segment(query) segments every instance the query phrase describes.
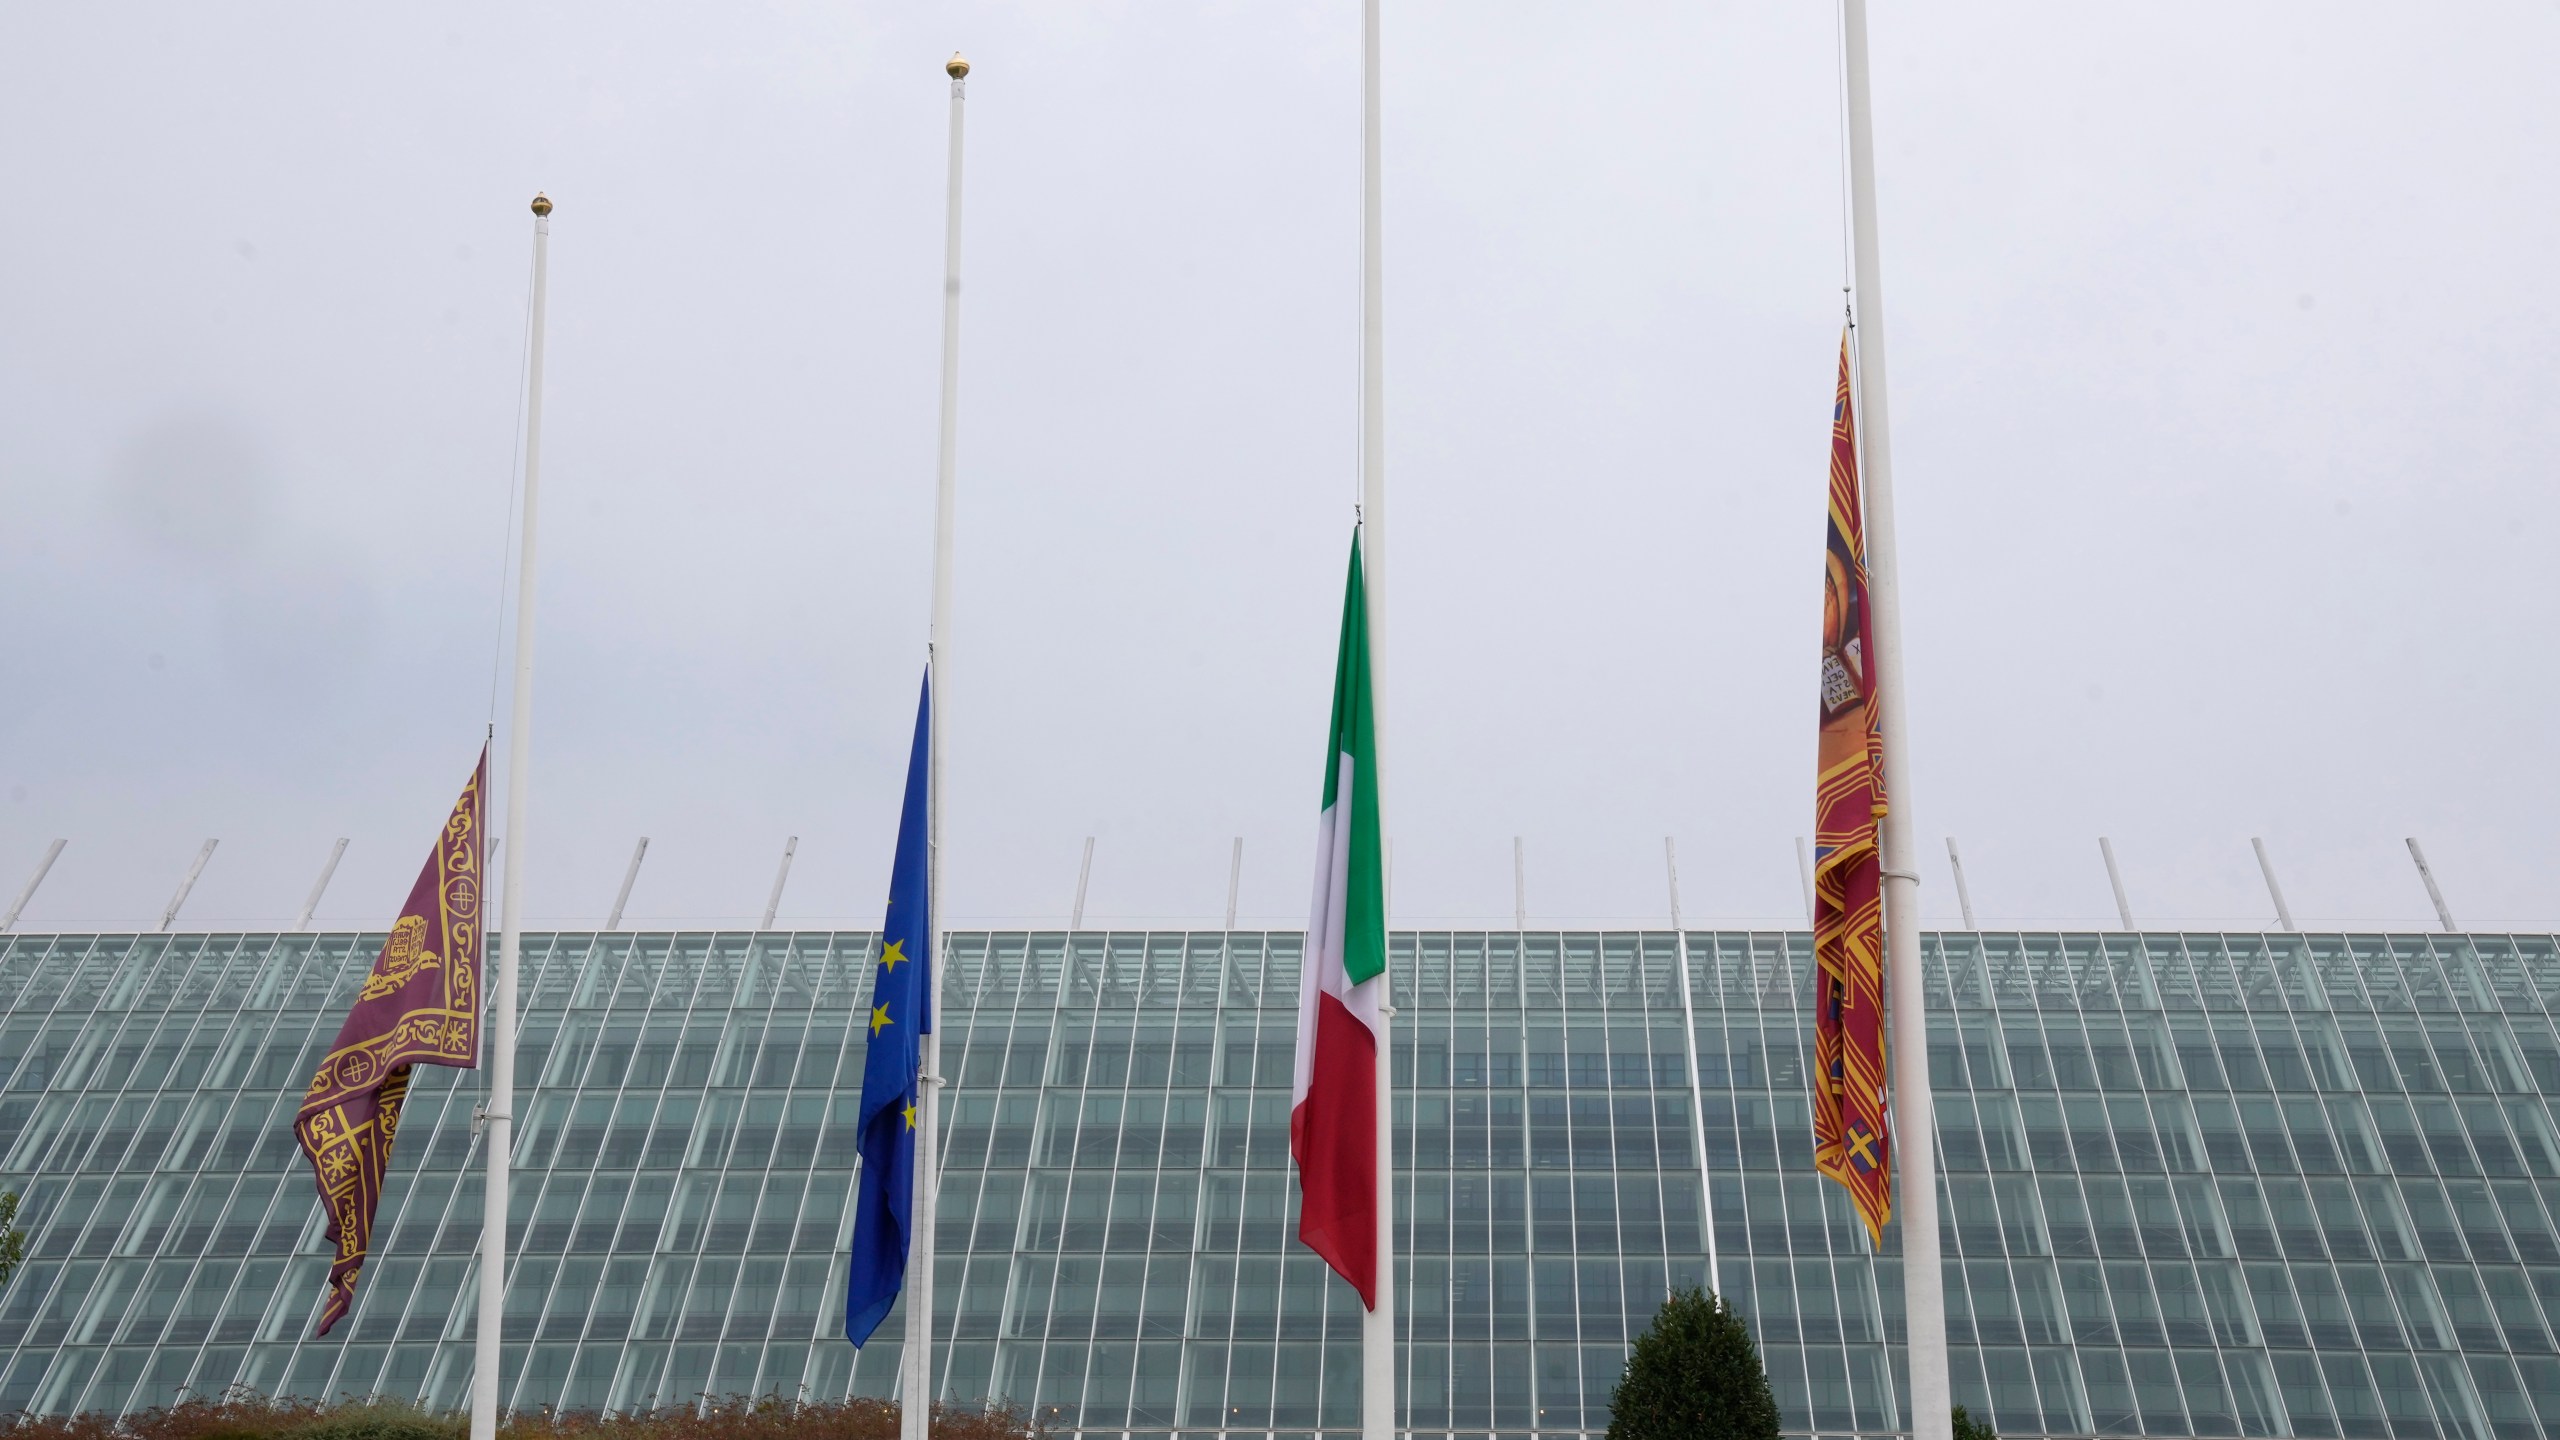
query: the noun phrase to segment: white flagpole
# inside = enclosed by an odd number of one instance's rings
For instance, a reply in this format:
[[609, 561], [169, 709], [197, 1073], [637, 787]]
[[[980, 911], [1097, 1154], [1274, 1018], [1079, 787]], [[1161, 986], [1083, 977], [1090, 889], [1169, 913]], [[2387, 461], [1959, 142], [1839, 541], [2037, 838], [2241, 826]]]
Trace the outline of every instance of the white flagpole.
[[1704, 1126], [1703, 1099], [1689, 953], [1677, 879], [1676, 845], [1673, 837], [1665, 837], [1666, 864], [1684, 1030], [1684, 1050], [1693, 1116], [1694, 1142], [1697, 1146], [1709, 1295], [1721, 1298], [1720, 1267], [1712, 1192], [1712, 1179]]
[[1927, 1064], [1926, 1018], [1917, 921], [1916, 861], [1888, 420], [1885, 332], [1877, 234], [1865, 0], [1842, 0], [1852, 202], [1860, 458], [1887, 808], [1881, 828], [1892, 1082], [1891, 1110], [1901, 1232], [1913, 1440], [1950, 1440], [1951, 1406], [1937, 1212], [1933, 1108]]
[[[1383, 392], [1383, 361], [1380, 0], [1363, 0], [1363, 97], [1361, 243], [1360, 471], [1362, 548], [1375, 755], [1386, 754], [1384, 701], [1387, 520]], [[1362, 1440], [1393, 1440], [1395, 1433], [1395, 1295], [1393, 1095], [1393, 979], [1380, 1010], [1388, 1034], [1377, 1055], [1378, 1270], [1374, 1306], [1364, 1318], [1362, 1353]], [[1380, 784], [1380, 824], [1384, 830], [1384, 787]]]
[[940, 886], [942, 797], [949, 673], [956, 475], [962, 191], [965, 82], [971, 65], [956, 52], [944, 67], [950, 79], [946, 240], [940, 409], [929, 659], [930, 694], [927, 835], [931, 957], [928, 972], [933, 1028], [922, 1037], [913, 1215], [915, 1224], [904, 1285], [906, 1316], [901, 1440], [928, 1440], [933, 1390], [933, 1277], [939, 1149], [938, 1143], [939, 1035], [942, 1024], [943, 916]]
[[487, 1173], [474, 1375], [469, 1440], [494, 1440], [500, 1404], [501, 1330], [507, 1259], [506, 1225], [511, 1141], [522, 884], [529, 779], [537, 525], [545, 345], [548, 218], [554, 206], [539, 193], [531, 203], [535, 228], [516, 630], [505, 836], [516, 843], [506, 847], [496, 991], [488, 1041], [490, 1088], [485, 1110]]

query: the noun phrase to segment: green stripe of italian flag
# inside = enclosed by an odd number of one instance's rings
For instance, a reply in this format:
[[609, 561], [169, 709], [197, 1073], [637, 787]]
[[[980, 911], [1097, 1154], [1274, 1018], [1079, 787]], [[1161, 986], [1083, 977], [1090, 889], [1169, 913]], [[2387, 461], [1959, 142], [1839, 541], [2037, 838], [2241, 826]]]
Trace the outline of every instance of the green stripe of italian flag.
[[1304, 954], [1291, 1121], [1291, 1146], [1302, 1195], [1299, 1238], [1357, 1290], [1372, 1310], [1377, 1298], [1381, 1196], [1379, 1156], [1378, 1058], [1385, 1043], [1386, 935], [1368, 631], [1360, 545], [1355, 531], [1341, 632], [1317, 844], [1313, 901]]

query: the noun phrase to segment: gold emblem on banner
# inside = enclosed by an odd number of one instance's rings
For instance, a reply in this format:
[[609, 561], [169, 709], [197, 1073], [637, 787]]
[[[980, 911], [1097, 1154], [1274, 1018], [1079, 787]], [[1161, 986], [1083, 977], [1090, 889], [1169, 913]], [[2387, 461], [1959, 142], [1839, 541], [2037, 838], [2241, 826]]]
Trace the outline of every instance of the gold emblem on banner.
[[427, 922], [423, 916], [407, 915], [396, 923], [376, 971], [367, 980], [359, 992], [358, 1002], [382, 999], [396, 994], [417, 975], [425, 971], [440, 968], [440, 957], [425, 948]]

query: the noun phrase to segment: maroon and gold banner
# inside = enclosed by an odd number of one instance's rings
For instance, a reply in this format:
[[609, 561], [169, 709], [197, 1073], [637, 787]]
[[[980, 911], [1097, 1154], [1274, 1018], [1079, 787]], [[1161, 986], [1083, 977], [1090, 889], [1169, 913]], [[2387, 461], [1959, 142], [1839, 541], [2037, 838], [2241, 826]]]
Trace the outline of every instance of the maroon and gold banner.
[[1817, 1024], [1814, 1111], [1817, 1169], [1846, 1188], [1877, 1245], [1891, 1212], [1891, 1146], [1885, 1094], [1886, 1063], [1882, 1003], [1884, 965], [1878, 820], [1886, 810], [1847, 337], [1844, 333], [1836, 397], [1829, 479], [1829, 527], [1825, 563], [1814, 875]]
[[481, 799], [487, 768], [486, 746], [331, 1050], [310, 1085], [295, 1122], [296, 1139], [313, 1163], [335, 1252], [316, 1335], [325, 1335], [350, 1308], [367, 1250], [413, 1062], [465, 1068], [477, 1066], [483, 947], [481, 913], [483, 844]]

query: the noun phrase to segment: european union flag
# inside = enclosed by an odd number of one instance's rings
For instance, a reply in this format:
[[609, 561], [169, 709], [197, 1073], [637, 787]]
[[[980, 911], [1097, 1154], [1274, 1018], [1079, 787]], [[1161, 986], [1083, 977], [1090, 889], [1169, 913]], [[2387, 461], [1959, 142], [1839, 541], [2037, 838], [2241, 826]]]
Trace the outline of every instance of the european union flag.
[[869, 1034], [859, 1119], [859, 1169], [846, 1318], [846, 1337], [858, 1348], [870, 1337], [902, 1292], [910, 1254], [917, 1157], [918, 1097], [923, 1035], [931, 1030], [931, 926], [927, 828], [931, 698], [929, 671], [920, 700], [867, 1025]]

